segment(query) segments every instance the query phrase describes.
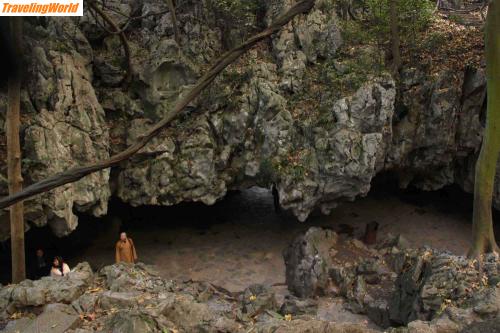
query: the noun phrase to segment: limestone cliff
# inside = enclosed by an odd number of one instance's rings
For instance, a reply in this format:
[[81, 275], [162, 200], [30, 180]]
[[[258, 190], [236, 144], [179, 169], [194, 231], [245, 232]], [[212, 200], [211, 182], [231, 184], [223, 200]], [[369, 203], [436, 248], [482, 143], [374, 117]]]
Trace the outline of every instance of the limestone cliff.
[[[434, 190], [450, 184], [458, 184], [468, 191], [472, 191], [474, 162], [481, 143], [483, 108], [485, 97], [485, 76], [480, 65], [460, 71], [440, 70], [431, 74], [424, 65], [405, 66], [398, 85], [384, 69], [372, 70], [376, 66], [369, 63], [367, 72], [356, 76], [352, 73], [352, 60], [374, 58], [373, 48], [350, 48], [343, 36], [343, 24], [333, 0], [320, 0], [308, 15], [298, 17], [267, 43], [262, 43], [225, 71], [207, 91], [166, 131], [120, 167], [92, 175], [29, 201], [27, 206], [27, 223], [39, 226], [48, 224], [59, 237], [69, 233], [77, 227], [76, 210], [99, 216], [105, 214], [111, 194], [132, 205], [172, 205], [185, 201], [199, 201], [210, 205], [223, 198], [228, 190], [256, 185], [266, 187], [276, 183], [282, 207], [291, 210], [302, 222], [315, 207], [327, 213], [340, 202], [368, 194], [372, 180], [378, 173], [387, 171], [398, 175], [402, 186], [415, 185], [426, 190]], [[126, 89], [122, 85], [124, 56], [118, 36], [107, 33], [91, 14], [77, 19], [25, 20], [26, 39], [25, 44], [26, 71], [22, 102], [23, 124], [23, 165], [25, 184], [31, 183], [72, 166], [103, 159], [129, 145], [149, 126], [166, 114], [178, 97], [187, 91], [217, 55], [258, 30], [293, 2], [289, 0], [257, 1], [251, 16], [223, 12], [214, 0], [180, 1], [177, 14], [181, 36], [180, 46], [175, 41], [172, 20], [164, 2], [149, 0], [136, 1], [112, 0], [107, 5], [128, 15], [141, 18], [132, 22], [127, 32], [132, 53], [133, 81]], [[0, 219], [0, 239], [8, 236], [8, 218], [5, 213]], [[120, 25], [126, 24], [126, 18], [110, 10], [110, 16]], [[6, 108], [5, 90], [0, 92], [0, 111]], [[324, 79], [330, 75], [350, 79], [339, 82]], [[497, 185], [495, 205], [500, 209], [500, 185]], [[1, 177], [0, 189], [3, 196], [7, 190], [6, 181]]]

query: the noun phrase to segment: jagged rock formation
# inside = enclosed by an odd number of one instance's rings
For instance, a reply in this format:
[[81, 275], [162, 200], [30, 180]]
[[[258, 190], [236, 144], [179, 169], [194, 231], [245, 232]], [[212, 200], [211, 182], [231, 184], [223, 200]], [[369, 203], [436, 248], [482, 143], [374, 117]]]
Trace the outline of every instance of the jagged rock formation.
[[[77, 276], [71, 274], [63, 278], [54, 278], [46, 277], [39, 281], [26, 281], [19, 285], [13, 285], [0, 289], [0, 323], [17, 311], [24, 311], [25, 315], [17, 320], [10, 320], [2, 332], [9, 333], [21, 330], [25, 332], [37, 332], [36, 327], [51, 327], [50, 332], [91, 332], [96, 331], [128, 333], [126, 332], [164, 332], [168, 331], [189, 332], [247, 332], [251, 330], [257, 332], [334, 332], [371, 333], [375, 331], [356, 324], [325, 322], [310, 316], [287, 319], [281, 314], [274, 294], [269, 287], [258, 285], [251, 286], [241, 293], [232, 294], [223, 289], [205, 282], [180, 282], [163, 280], [150, 267], [140, 264], [134, 266], [122, 264], [104, 267], [99, 273], [94, 275], [84, 263], [76, 269]], [[50, 293], [60, 287], [84, 282], [84, 288], [77, 288], [78, 292], [68, 293], [65, 287], [58, 294]], [[35, 296], [30, 299], [18, 295], [26, 295], [27, 290], [37, 296], [47, 291], [52, 296], [60, 295], [52, 298]], [[27, 313], [34, 310], [42, 313], [35, 319]], [[85, 279], [81, 279], [81, 275], [89, 276]]]
[[[25, 82], [22, 98], [23, 154], [23, 175], [25, 183], [31, 183], [73, 166], [91, 162], [109, 157], [109, 137], [104, 111], [97, 98], [92, 82], [90, 68], [92, 60], [92, 48], [85, 37], [70, 20], [62, 18], [58, 20], [49, 20], [45, 26], [40, 26], [29, 35], [26, 41], [28, 77]], [[107, 213], [107, 203], [110, 196], [109, 181], [109, 170], [92, 175], [78, 182], [61, 187], [44, 196], [30, 200], [26, 206], [27, 221], [37, 226], [42, 226], [48, 223], [56, 235], [65, 236], [77, 227], [77, 219], [73, 210], [88, 211], [97, 216]], [[0, 222], [3, 238], [8, 224], [8, 216], [4, 215]], [[6, 179], [2, 177], [0, 190], [3, 196], [7, 193]], [[1, 95], [0, 108], [5, 109], [6, 105], [5, 95]]]
[[[336, 59], [338, 50], [343, 44], [340, 19], [331, 0], [320, 0], [307, 16], [298, 17], [267, 43], [260, 45], [227, 70], [171, 127], [128, 162], [113, 170], [100, 172], [27, 202], [27, 221], [35, 226], [49, 225], [58, 236], [65, 236], [77, 226], [76, 210], [99, 216], [105, 213], [111, 194], [132, 205], [172, 205], [185, 201], [198, 201], [211, 204], [223, 198], [228, 190], [256, 185], [267, 187], [274, 182], [280, 194], [280, 204], [303, 221], [313, 209], [319, 208], [326, 214], [342, 200], [353, 200], [368, 193], [372, 179], [380, 172], [389, 171], [399, 175], [402, 187], [413, 184], [427, 190], [434, 190], [450, 184], [458, 184], [468, 191], [472, 191], [474, 162], [481, 142], [483, 105], [485, 97], [485, 80], [482, 68], [470, 68], [463, 73], [441, 72], [431, 76], [422, 68], [404, 68], [399, 87], [384, 71], [363, 77], [363, 82], [352, 91], [339, 90], [320, 80], [325, 61], [335, 59], [333, 72], [349, 75], [345, 59]], [[182, 43], [175, 43], [171, 14], [145, 15], [167, 9], [163, 2], [115, 0], [107, 4], [133, 16], [145, 16], [131, 25], [128, 35], [132, 52], [133, 83], [125, 89], [119, 85], [124, 74], [121, 64], [124, 60], [118, 36], [108, 35], [89, 14], [77, 20], [60, 18], [26, 22], [26, 57], [29, 61], [23, 95], [24, 175], [26, 185], [68, 167], [105, 158], [132, 143], [143, 130], [167, 113], [177, 98], [200, 76], [205, 66], [224, 48], [235, 44], [292, 3], [287, 0], [270, 1], [255, 15], [247, 15], [237, 26], [220, 22], [217, 1], [184, 1], [177, 12]], [[6, 213], [0, 219], [0, 239], [8, 238], [8, 221]], [[125, 23], [126, 18], [110, 11], [110, 16], [119, 24]], [[370, 57], [370, 49], [366, 47], [351, 56]], [[497, 184], [495, 206], [500, 209], [500, 188]], [[0, 182], [2, 196], [8, 190], [3, 177]], [[0, 93], [0, 109], [5, 109], [5, 95]], [[401, 91], [401, 98], [396, 101], [396, 89]]]
[[[163, 332], [167, 331], [190, 332], [314, 332], [373, 333], [377, 332], [400, 333], [444, 333], [477, 332], [482, 328], [495, 327], [500, 311], [500, 262], [497, 255], [488, 255], [480, 266], [478, 262], [430, 249], [409, 249], [402, 237], [390, 237], [369, 248], [356, 239], [321, 228], [312, 228], [298, 238], [284, 251], [287, 268], [287, 283], [291, 292], [315, 297], [299, 299], [291, 294], [279, 299], [272, 286], [252, 285], [240, 292], [231, 292], [206, 282], [164, 280], [151, 267], [141, 263], [134, 265], [123, 263], [105, 267], [95, 274], [87, 263], [80, 264], [65, 277], [45, 277], [36, 281], [28, 280], [0, 288], [0, 332], [37, 332], [36, 328], [51, 328], [50, 332]], [[363, 314], [334, 321], [326, 319], [319, 303], [339, 299], [350, 311]], [[306, 268], [312, 268], [316, 273], [308, 272]]]
[[283, 255], [286, 268], [286, 282], [290, 291], [295, 295], [302, 298], [312, 297], [319, 294], [326, 294], [328, 285], [329, 274], [328, 270], [332, 265], [331, 259], [335, 252], [338, 237], [336, 233], [331, 230], [313, 227], [308, 230], [305, 234], [300, 236], [285, 250]]
[[369, 248], [359, 241], [339, 236], [332, 231], [319, 228], [310, 228], [306, 234], [298, 237], [284, 253], [287, 275], [287, 283], [289, 290], [298, 296], [312, 297], [316, 295], [341, 296], [349, 300], [347, 305], [351, 311], [365, 314], [378, 325], [384, 328], [403, 326], [409, 326], [396, 332], [458, 332], [465, 326], [475, 322], [497, 318], [500, 313], [500, 262], [497, 254], [488, 254], [482, 263], [428, 248], [418, 249], [406, 248], [406, 241], [400, 237], [389, 237], [374, 248]]

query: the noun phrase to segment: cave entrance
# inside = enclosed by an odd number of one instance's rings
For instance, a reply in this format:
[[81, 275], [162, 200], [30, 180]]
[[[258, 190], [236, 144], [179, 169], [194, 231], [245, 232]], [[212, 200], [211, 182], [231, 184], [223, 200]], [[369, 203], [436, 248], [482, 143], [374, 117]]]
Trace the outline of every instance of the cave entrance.
[[[118, 200], [112, 200], [107, 218], [101, 219], [106, 225], [85, 249], [71, 258], [76, 262], [88, 260], [95, 269], [114, 262], [114, 247], [120, 231], [124, 231], [134, 240], [140, 261], [154, 265], [161, 275], [169, 279], [209, 281], [233, 291], [239, 291], [254, 283], [274, 284], [284, 282], [284, 266], [281, 252], [297, 233], [318, 222], [314, 219], [304, 224], [298, 223], [294, 216], [287, 212], [275, 213], [273, 196], [270, 189], [254, 187], [245, 190], [229, 192], [224, 199], [211, 206], [207, 206], [201, 203], [184, 203], [170, 207], [148, 206], [132, 207]], [[95, 224], [92, 218], [82, 216], [82, 224], [88, 221]]]
[[[120, 231], [125, 231], [133, 238], [136, 245], [140, 261], [154, 265], [163, 277], [170, 279], [182, 279], [205, 280], [234, 291], [242, 289], [253, 283], [278, 284], [285, 281], [282, 251], [297, 235], [312, 226], [323, 226], [353, 233], [356, 238], [362, 235], [366, 224], [375, 220], [380, 224], [379, 238], [388, 233], [402, 234], [415, 246], [429, 245], [439, 249], [445, 249], [458, 254], [463, 254], [469, 245], [472, 197], [454, 187], [434, 192], [424, 192], [412, 190], [401, 191], [392, 186], [384, 179], [375, 180], [368, 196], [349, 203], [342, 204], [327, 217], [315, 212], [305, 223], [299, 223], [288, 211], [278, 215], [274, 210], [273, 198], [270, 190], [256, 187], [240, 191], [230, 192], [224, 199], [212, 206], [196, 203], [185, 203], [170, 207], [143, 206], [132, 207], [116, 199], [111, 200], [108, 215], [102, 218], [80, 215], [79, 227], [70, 236], [60, 239], [52, 235], [49, 228], [32, 228], [26, 235], [27, 264], [32, 263], [37, 246], [44, 248], [48, 259], [61, 254], [72, 267], [82, 261], [87, 261], [96, 269], [114, 262], [114, 247]], [[10, 256], [7, 242], [0, 251], [1, 283], [7, 283], [10, 278]], [[497, 227], [500, 223], [498, 213], [495, 218]], [[495, 233], [500, 236], [500, 229]]]
[[[98, 218], [76, 212], [79, 216], [79, 224], [76, 230], [67, 237], [58, 238], [53, 235], [49, 227], [38, 228], [32, 227], [26, 234], [26, 256], [29, 276], [30, 267], [34, 262], [36, 249], [43, 248], [48, 261], [56, 255], [61, 255], [72, 267], [82, 261], [88, 261], [95, 270], [114, 262], [114, 247], [120, 232], [124, 231], [134, 240], [140, 260], [145, 263], [156, 265], [162, 275], [176, 279], [188, 279], [205, 280], [209, 277], [222, 276], [217, 282], [228, 284], [230, 288], [247, 287], [249, 281], [256, 280], [263, 283], [274, 282], [268, 278], [274, 270], [282, 270], [281, 251], [291, 239], [291, 235], [276, 241], [284, 231], [304, 230], [308, 224], [299, 224], [293, 215], [287, 212], [276, 213], [271, 189], [253, 187], [245, 190], [229, 192], [224, 199], [211, 206], [196, 202], [184, 203], [169, 207], [155, 206], [145, 206], [133, 207], [114, 197], [109, 203], [108, 215]], [[8, 283], [10, 279], [10, 261], [9, 240], [0, 249], [0, 263], [3, 268], [0, 274], [0, 283]], [[237, 275], [219, 274], [224, 270], [247, 276], [236, 284], [228, 283], [229, 279]], [[261, 269], [255, 267], [259, 260], [263, 260], [264, 265]], [[247, 267], [244, 260], [249, 260], [254, 267]]]

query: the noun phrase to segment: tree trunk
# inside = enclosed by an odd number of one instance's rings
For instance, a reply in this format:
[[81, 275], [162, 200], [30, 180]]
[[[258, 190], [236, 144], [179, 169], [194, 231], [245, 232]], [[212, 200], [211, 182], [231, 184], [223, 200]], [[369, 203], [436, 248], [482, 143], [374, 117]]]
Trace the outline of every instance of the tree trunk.
[[487, 113], [485, 129], [481, 151], [476, 166], [474, 201], [473, 224], [473, 243], [469, 255], [473, 257], [476, 257], [487, 252], [495, 252], [499, 250], [494, 236], [492, 214], [492, 201], [496, 170], [498, 160], [500, 152], [500, 4], [500, 0], [495, 0], [490, 3], [485, 30], [486, 63], [487, 81]]
[[390, 19], [391, 41], [391, 51], [393, 59], [393, 70], [395, 75], [398, 75], [399, 71], [401, 67], [400, 42], [398, 19], [397, 0], [389, 0], [390, 12]]
[[[21, 66], [17, 65], [13, 70], [8, 81], [8, 107], [6, 121], [7, 119], [7, 159], [9, 194], [12, 195], [22, 190], [21, 159], [19, 127], [20, 127], [20, 98], [21, 76]], [[23, 202], [18, 202], [10, 208], [10, 221], [11, 241], [12, 263], [12, 283], [18, 283], [26, 278], [25, 265], [24, 232]], [[22, 17], [10, 17], [10, 42], [16, 58], [18, 63], [21, 55], [22, 29]]]

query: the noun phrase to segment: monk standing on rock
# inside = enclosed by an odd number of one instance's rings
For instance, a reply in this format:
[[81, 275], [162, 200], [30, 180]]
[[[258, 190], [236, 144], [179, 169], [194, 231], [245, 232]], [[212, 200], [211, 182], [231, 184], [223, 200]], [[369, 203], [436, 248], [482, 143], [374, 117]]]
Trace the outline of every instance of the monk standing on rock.
[[135, 263], [137, 260], [137, 256], [135, 247], [133, 242], [131, 238], [128, 238], [126, 233], [122, 232], [120, 235], [120, 240], [116, 244], [116, 263], [122, 262], [131, 263]]

